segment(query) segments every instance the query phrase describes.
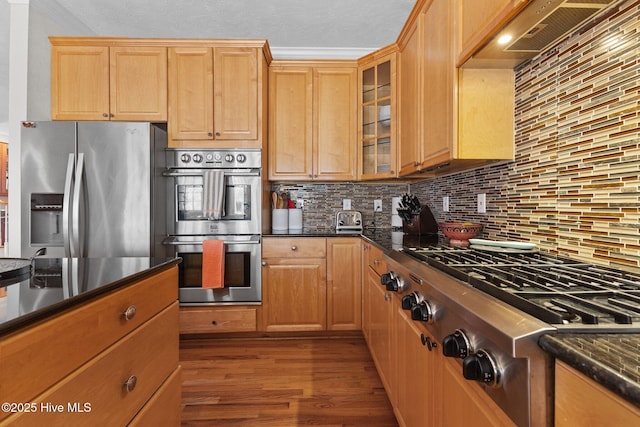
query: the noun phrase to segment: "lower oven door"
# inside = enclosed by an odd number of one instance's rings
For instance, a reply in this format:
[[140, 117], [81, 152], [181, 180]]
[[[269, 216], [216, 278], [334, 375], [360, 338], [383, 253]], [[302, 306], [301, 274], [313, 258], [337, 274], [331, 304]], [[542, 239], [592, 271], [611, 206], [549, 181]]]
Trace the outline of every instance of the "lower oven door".
[[[261, 242], [260, 235], [218, 235], [212, 236], [192, 235], [190, 236], [169, 236], [163, 243], [174, 248], [175, 256], [181, 257], [182, 261], [179, 265], [179, 299], [181, 305], [196, 305], [220, 303], [261, 303]], [[202, 241], [211, 239], [224, 240], [225, 258], [224, 288], [214, 289], [202, 288]]]

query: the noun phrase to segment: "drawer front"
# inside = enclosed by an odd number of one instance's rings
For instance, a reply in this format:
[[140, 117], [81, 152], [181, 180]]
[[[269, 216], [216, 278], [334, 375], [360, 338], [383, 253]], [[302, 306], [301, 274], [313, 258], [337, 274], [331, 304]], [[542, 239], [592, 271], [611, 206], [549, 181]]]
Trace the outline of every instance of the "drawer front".
[[[0, 394], [6, 401], [21, 402], [28, 401], [76, 369], [84, 363], [164, 309], [178, 298], [177, 275], [177, 266], [166, 270], [72, 310], [10, 337], [0, 343]], [[130, 307], [135, 307], [135, 313], [128, 321], [123, 314]], [[7, 415], [0, 412], [0, 419]]]
[[159, 426], [174, 427], [179, 427], [181, 420], [181, 400], [182, 380], [180, 367], [177, 368], [136, 416], [129, 425], [131, 427], [155, 427]]
[[387, 267], [386, 263], [383, 258], [383, 251], [379, 248], [370, 244], [368, 254], [368, 263], [370, 267], [380, 275], [381, 275], [387, 272]]
[[253, 307], [246, 308], [238, 307], [216, 307], [186, 308], [182, 307], [180, 311], [180, 334], [199, 333], [236, 332], [257, 331], [257, 308]]
[[[63, 405], [55, 412], [40, 409], [33, 413], [21, 413], [4, 420], [9, 425], [16, 423], [22, 426], [58, 426], [83, 425], [122, 426], [129, 422], [177, 367], [179, 362], [178, 303], [174, 302], [171, 306], [93, 359], [69, 376], [42, 394], [30, 400], [40, 405], [47, 403], [54, 405]], [[81, 409], [89, 409], [84, 412], [75, 412], [68, 410], [68, 403], [75, 404]], [[130, 381], [129, 391], [126, 386], [126, 381]], [[132, 377], [137, 378], [134, 385]]]
[[289, 257], [326, 258], [326, 238], [302, 238], [267, 238], [263, 239], [263, 258], [285, 258]]

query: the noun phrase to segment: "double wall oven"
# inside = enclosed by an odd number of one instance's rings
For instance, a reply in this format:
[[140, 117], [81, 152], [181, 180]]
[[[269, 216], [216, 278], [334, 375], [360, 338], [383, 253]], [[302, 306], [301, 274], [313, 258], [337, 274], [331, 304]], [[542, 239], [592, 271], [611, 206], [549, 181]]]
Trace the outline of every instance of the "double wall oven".
[[[179, 268], [179, 298], [182, 305], [225, 303], [257, 303], [261, 301], [261, 227], [262, 189], [261, 150], [188, 149], [190, 150], [167, 150], [167, 168], [163, 175], [167, 178], [168, 204], [167, 235], [163, 242], [169, 254], [183, 258]], [[203, 254], [202, 242], [210, 239], [224, 240], [225, 256], [224, 288], [210, 289], [202, 287]], [[208, 211], [212, 199], [218, 202], [220, 212], [212, 217]]]

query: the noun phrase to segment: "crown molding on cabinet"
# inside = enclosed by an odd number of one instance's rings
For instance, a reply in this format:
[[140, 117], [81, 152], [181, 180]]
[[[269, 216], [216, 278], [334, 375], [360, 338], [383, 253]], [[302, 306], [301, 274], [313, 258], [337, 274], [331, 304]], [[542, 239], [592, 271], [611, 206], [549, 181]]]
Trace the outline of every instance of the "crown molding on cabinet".
[[271, 52], [274, 59], [281, 60], [306, 59], [357, 59], [374, 51], [379, 48], [328, 48], [306, 47], [277, 47], [271, 46]]

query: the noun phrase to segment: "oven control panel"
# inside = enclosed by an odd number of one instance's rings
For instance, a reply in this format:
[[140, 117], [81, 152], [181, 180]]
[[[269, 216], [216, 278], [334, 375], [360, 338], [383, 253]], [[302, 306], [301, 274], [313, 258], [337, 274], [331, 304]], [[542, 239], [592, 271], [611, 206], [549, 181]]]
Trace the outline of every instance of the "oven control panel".
[[238, 150], [212, 149], [182, 149], [178, 150], [167, 150], [168, 154], [167, 163], [172, 168], [261, 168], [261, 150], [252, 150], [248, 149]]

